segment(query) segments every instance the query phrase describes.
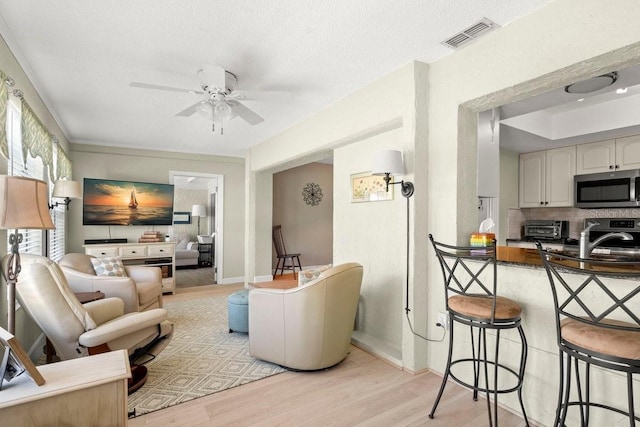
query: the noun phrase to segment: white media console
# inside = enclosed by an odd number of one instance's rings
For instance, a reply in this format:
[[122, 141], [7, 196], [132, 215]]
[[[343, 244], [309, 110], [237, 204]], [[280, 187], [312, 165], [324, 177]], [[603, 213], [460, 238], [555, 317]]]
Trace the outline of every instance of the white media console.
[[154, 267], [160, 267], [162, 271], [162, 283], [163, 293], [175, 293], [175, 242], [159, 242], [157, 243], [120, 243], [92, 244], [84, 245], [85, 253], [96, 257], [114, 256], [118, 256], [122, 258], [123, 264], [128, 265], [134, 265]]

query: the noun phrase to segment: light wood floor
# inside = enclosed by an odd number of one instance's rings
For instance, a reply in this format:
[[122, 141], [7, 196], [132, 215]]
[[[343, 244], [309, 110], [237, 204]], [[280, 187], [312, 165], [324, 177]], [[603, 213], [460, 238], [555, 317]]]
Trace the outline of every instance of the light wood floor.
[[[488, 425], [486, 402], [483, 398], [474, 403], [469, 391], [453, 383], [448, 384], [433, 421], [427, 416], [439, 388], [441, 377], [432, 373], [413, 375], [397, 368], [353, 346], [351, 352], [342, 363], [330, 369], [316, 372], [287, 372], [155, 412], [129, 420], [129, 426], [363, 426], [434, 426], [478, 427]], [[195, 288], [179, 289], [176, 295], [165, 296], [166, 301], [192, 298], [200, 296], [232, 292], [243, 285], [214, 285]], [[524, 420], [502, 409], [498, 417], [501, 426], [524, 426]]]

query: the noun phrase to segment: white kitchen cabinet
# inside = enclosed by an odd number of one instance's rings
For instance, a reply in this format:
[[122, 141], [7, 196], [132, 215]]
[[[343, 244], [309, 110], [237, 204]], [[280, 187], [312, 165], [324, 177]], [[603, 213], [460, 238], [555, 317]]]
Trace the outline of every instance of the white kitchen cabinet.
[[577, 145], [577, 158], [576, 173], [580, 175], [582, 174], [606, 172], [614, 170], [627, 170], [640, 168], [640, 134], [628, 137]]
[[530, 153], [520, 154], [519, 189], [519, 204], [520, 208], [544, 207], [570, 207], [574, 206], [573, 195], [573, 178], [576, 168], [576, 146], [560, 148]]
[[628, 137], [616, 139], [616, 165], [619, 166], [617, 170], [623, 170], [640, 169], [640, 134]]

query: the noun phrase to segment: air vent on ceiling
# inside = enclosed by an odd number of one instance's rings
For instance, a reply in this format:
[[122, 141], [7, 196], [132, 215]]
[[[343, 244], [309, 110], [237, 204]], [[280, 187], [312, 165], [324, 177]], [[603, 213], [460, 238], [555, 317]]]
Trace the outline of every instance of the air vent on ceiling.
[[464, 30], [448, 38], [441, 43], [446, 46], [455, 49], [457, 49], [466, 44], [490, 31], [499, 27], [499, 25], [486, 18], [484, 18]]

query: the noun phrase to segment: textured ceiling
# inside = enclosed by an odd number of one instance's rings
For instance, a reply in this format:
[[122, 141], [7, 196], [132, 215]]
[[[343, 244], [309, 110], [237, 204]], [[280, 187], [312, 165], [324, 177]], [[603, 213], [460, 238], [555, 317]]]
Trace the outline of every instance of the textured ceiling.
[[[274, 0], [261, 2], [249, 0], [58, 0], [0, 0], [0, 31], [70, 142], [222, 155], [243, 156], [247, 148], [266, 140], [326, 107], [348, 94], [413, 60], [432, 62], [453, 52], [439, 43], [485, 16], [502, 27], [551, 0], [323, 0]], [[245, 105], [266, 119], [253, 127], [237, 117], [224, 125], [224, 136], [212, 131], [212, 122], [197, 114], [190, 117], [175, 117], [177, 113], [201, 99], [200, 95], [129, 87], [130, 81], [184, 88], [200, 88], [195, 72], [205, 64], [218, 65], [238, 75], [238, 90], [290, 92], [291, 96], [261, 101], [246, 101]]]

